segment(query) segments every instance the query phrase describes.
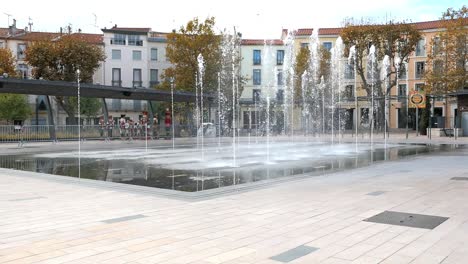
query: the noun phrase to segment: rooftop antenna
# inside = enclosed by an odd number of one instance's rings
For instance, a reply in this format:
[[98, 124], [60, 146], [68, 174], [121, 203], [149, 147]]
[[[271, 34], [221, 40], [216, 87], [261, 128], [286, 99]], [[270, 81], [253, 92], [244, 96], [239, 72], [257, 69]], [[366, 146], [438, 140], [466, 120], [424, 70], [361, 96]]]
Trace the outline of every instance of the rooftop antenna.
[[97, 15], [94, 13], [92, 13], [94, 17], [94, 26], [97, 30], [99, 28], [97, 24]]
[[29, 32], [32, 32], [32, 24], [33, 26], [32, 18], [30, 17], [28, 17], [29, 23], [28, 21], [29, 28]]
[[6, 25], [10, 26], [10, 20], [9, 20], [12, 15], [4, 12], [4, 13], [8, 18], [8, 24]]

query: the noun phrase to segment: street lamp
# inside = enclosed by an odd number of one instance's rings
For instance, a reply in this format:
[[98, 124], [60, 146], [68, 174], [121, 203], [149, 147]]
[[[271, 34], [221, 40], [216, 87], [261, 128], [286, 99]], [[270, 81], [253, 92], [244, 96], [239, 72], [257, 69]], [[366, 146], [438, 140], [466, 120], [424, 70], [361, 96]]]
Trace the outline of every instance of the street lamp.
[[79, 141], [78, 148], [78, 178], [81, 178], [81, 154], [81, 138], [80, 119], [81, 119], [80, 112], [80, 70], [78, 69], [76, 70], [77, 78], [77, 98], [78, 96], [77, 103], [77, 109], [78, 115], [77, 113], [78, 119], [78, 143]]

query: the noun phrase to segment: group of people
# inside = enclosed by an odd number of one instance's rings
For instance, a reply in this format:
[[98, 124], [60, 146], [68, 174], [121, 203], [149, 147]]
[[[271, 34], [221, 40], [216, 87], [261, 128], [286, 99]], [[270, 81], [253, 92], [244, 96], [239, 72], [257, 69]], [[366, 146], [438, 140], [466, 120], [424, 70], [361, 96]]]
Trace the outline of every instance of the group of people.
[[[130, 118], [121, 117], [118, 121], [118, 124], [116, 125], [111, 115], [106, 123], [102, 116], [99, 121], [100, 136], [105, 138], [106, 141], [109, 141], [113, 136], [113, 129], [119, 129], [119, 135], [122, 140], [132, 140], [136, 138], [145, 139], [143, 138], [158, 139], [159, 137], [159, 125], [158, 118], [154, 117], [152, 121], [148, 120], [145, 116], [137, 120], [134, 120]], [[165, 112], [165, 120], [164, 120], [166, 131], [166, 138], [170, 137], [170, 133], [172, 122], [171, 114], [168, 108]]]

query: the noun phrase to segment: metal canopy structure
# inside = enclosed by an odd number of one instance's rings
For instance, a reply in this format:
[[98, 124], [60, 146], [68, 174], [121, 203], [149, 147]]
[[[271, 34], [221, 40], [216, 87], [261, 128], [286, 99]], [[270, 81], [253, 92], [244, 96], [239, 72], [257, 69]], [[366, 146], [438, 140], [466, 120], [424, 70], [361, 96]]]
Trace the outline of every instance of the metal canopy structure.
[[[77, 96], [77, 83], [60, 81], [33, 80], [6, 78], [0, 78], [0, 93], [6, 93], [55, 96]], [[80, 83], [80, 96], [84, 97], [122, 99], [158, 101], [171, 102], [171, 92], [145, 88], [135, 88], [108, 86], [103, 85]], [[193, 93], [177, 91], [179, 92], [174, 92], [174, 102], [196, 102], [196, 95]], [[211, 94], [206, 94], [202, 97], [211, 102], [214, 98]]]

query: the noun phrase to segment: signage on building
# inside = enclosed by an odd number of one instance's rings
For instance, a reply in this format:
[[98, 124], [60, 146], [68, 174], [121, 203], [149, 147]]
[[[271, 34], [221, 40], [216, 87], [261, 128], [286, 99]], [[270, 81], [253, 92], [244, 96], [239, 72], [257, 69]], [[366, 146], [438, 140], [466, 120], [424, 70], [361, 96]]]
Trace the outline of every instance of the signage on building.
[[424, 92], [422, 91], [410, 91], [409, 96], [409, 107], [412, 108], [425, 108], [426, 106], [426, 96]]

